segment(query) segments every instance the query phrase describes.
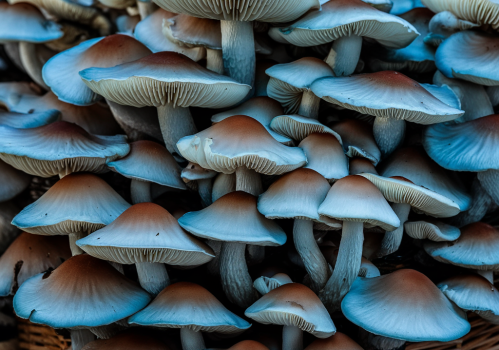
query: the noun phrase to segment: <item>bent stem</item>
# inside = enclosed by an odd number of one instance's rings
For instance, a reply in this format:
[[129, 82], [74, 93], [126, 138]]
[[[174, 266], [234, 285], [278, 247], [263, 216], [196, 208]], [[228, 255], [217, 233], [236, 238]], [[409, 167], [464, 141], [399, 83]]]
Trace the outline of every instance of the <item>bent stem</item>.
[[303, 331], [299, 328], [295, 326], [283, 326], [283, 330], [282, 349], [291, 350], [303, 350]]
[[237, 168], [235, 173], [236, 175], [236, 191], [243, 191], [251, 194], [255, 196], [259, 196], [263, 191], [261, 179], [259, 173], [244, 166], [242, 166]]
[[300, 115], [311, 118], [317, 120], [319, 116], [320, 98], [316, 96], [311, 90], [303, 92], [301, 102], [298, 113]]
[[353, 74], [357, 66], [359, 60], [362, 47], [362, 37], [353, 35], [339, 38], [333, 42], [331, 49], [325, 61], [333, 70], [336, 77], [343, 76], [347, 76]]
[[175, 107], [171, 102], [163, 106], [157, 107], [159, 122], [162, 134], [166, 147], [171, 154], [174, 155], [180, 156], [180, 153], [177, 148], [176, 144], [180, 138], [197, 133], [197, 129], [195, 125], [189, 109], [188, 107]]
[[183, 350], [202, 350], [206, 349], [202, 333], [197, 331], [192, 330], [188, 328], [183, 327], [180, 331], [180, 335], [181, 339], [182, 347]]
[[19, 42], [19, 48], [20, 58], [24, 68], [26, 72], [33, 80], [37, 84], [46, 90], [50, 91], [50, 89], [45, 83], [42, 76], [42, 72], [43, 64], [40, 60], [36, 51], [36, 45], [32, 43], [24, 42]]
[[299, 254], [310, 277], [312, 282], [311, 289], [317, 293], [326, 285], [329, 277], [329, 268], [326, 260], [320, 250], [314, 237], [313, 230], [313, 220], [294, 219], [293, 236], [295, 247]]
[[361, 264], [363, 240], [363, 222], [357, 222], [343, 221], [342, 235], [336, 264], [331, 277], [322, 291], [319, 296], [323, 303], [330, 313], [340, 309], [341, 301], [349, 290], [353, 282], [358, 275]]
[[248, 271], [245, 259], [245, 249], [246, 245], [242, 243], [230, 242], [223, 242], [220, 257], [220, 271], [223, 289], [230, 302], [235, 304], [242, 308], [248, 308], [257, 298], [257, 294], [253, 287], [253, 283]]
[[390, 254], [398, 250], [402, 240], [404, 228], [404, 224], [408, 219], [411, 207], [410, 204], [402, 203], [393, 203], [392, 208], [395, 213], [400, 221], [400, 226], [393, 231], [386, 231], [383, 239], [381, 245], [380, 249], [377, 255], [380, 258]]
[[72, 253], [72, 256], [80, 255], [84, 253], [84, 252], [80, 247], [76, 245], [76, 241], [87, 236], [87, 234], [83, 232], [79, 232], [75, 233], [70, 233], [69, 235], [69, 239], [70, 249]]
[[374, 121], [373, 130], [374, 137], [377, 144], [381, 152], [382, 158], [386, 158], [389, 155], [403, 142], [405, 133], [406, 125], [406, 121], [392, 118], [388, 118], [376, 117]]
[[221, 50], [216, 50], [207, 48], [206, 51], [207, 54], [206, 59], [206, 68], [209, 70], [222, 75], [224, 74], [224, 66], [223, 55]]
[[93, 333], [86, 329], [72, 329], [71, 331], [70, 329], [71, 338], [71, 342], [72, 350], [78, 350], [82, 349], [85, 345], [95, 340], [95, 337]]
[[200, 196], [203, 206], [206, 207], [212, 204], [212, 180], [211, 178], [209, 179], [203, 179], [197, 180], [198, 182], [198, 192]]
[[499, 185], [498, 187], [499, 179], [499, 170], [489, 169], [489, 170], [482, 172], [477, 173], [477, 177], [480, 183], [489, 196], [490, 196], [496, 205], [499, 205]]
[[132, 178], [131, 182], [130, 191], [133, 205], [134, 204], [135, 204], [147, 202], [152, 202], [152, 197], [150, 191], [150, 182], [137, 180]]
[[170, 281], [165, 265], [161, 263], [156, 263], [142, 262], [140, 263], [135, 263], [137, 271], [139, 282], [143, 289], [144, 289], [152, 295], [155, 296], [161, 292], [165, 288], [170, 285]]

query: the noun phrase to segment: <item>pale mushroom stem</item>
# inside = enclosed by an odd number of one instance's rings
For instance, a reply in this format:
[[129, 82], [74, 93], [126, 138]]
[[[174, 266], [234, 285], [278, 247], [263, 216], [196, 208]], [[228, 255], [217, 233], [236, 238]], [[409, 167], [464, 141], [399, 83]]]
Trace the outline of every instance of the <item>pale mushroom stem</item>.
[[135, 264], [136, 266], [139, 282], [143, 289], [144, 289], [152, 295], [155, 296], [161, 292], [165, 288], [170, 285], [170, 281], [165, 265], [161, 263], [156, 263], [143, 262]]
[[119, 272], [124, 275], [124, 270], [122, 264], [117, 263], [112, 261], [108, 261], [108, 263], [112, 266]]
[[403, 141], [405, 133], [406, 126], [406, 122], [404, 120], [400, 120], [393, 118], [388, 118], [376, 117], [374, 123], [373, 128], [373, 132], [375, 140], [381, 152], [383, 158], [385, 158], [393, 152]]
[[142, 0], [138, 0], [137, 2], [137, 6], [141, 20], [143, 20], [148, 16], [157, 10], [157, 6], [152, 1]]
[[395, 213], [400, 221], [400, 226], [392, 231], [386, 231], [383, 239], [381, 245], [380, 249], [376, 256], [380, 257], [380, 258], [390, 254], [398, 250], [402, 240], [404, 228], [404, 224], [408, 219], [411, 207], [410, 204], [402, 203], [393, 203], [392, 208]]
[[206, 207], [212, 204], [212, 179], [202, 179], [198, 180], [198, 192], [200, 196], [203, 205]]
[[220, 173], [215, 179], [213, 183], [212, 194], [212, 203], [218, 199], [228, 193], [235, 191], [236, 185], [236, 174], [226, 174]]
[[152, 197], [150, 191], [150, 182], [137, 180], [132, 178], [131, 183], [130, 190], [132, 202], [134, 204], [142, 203], [147, 202], [152, 202]]
[[499, 182], [499, 170], [490, 169], [486, 171], [477, 173], [477, 177], [485, 190], [496, 204], [499, 205], [499, 189], [497, 185]]
[[177, 148], [176, 143], [183, 137], [197, 133], [197, 129], [195, 125], [189, 109], [188, 107], [175, 107], [171, 102], [165, 105], [157, 107], [159, 123], [166, 147], [171, 154], [179, 156], [180, 154]]
[[[225, 74], [237, 81], [241, 83], [253, 86], [256, 65], [255, 60], [255, 50], [253, 28], [253, 23], [251, 22], [221, 20], [222, 46], [224, 69]], [[252, 95], [251, 90], [248, 97]]]
[[230, 242], [223, 242], [220, 257], [220, 271], [223, 290], [230, 301], [242, 308], [248, 308], [257, 298], [257, 294], [253, 287], [253, 283], [248, 271], [245, 259], [245, 249], [246, 245], [242, 243]]
[[72, 329], [74, 330], [70, 330], [71, 338], [71, 349], [74, 350], [78, 350], [82, 349], [85, 345], [95, 340], [95, 336], [93, 333], [86, 329], [78, 329], [80, 330]]
[[353, 35], [339, 38], [333, 42], [332, 47], [325, 61], [333, 70], [336, 77], [347, 76], [353, 74], [357, 66], [359, 60], [362, 47], [362, 37]]
[[76, 245], [76, 241], [87, 236], [87, 233], [83, 232], [79, 232], [75, 233], [70, 233], [69, 235], [69, 239], [70, 249], [72, 253], [72, 256], [80, 255], [84, 253], [84, 252], [80, 247]]
[[467, 211], [461, 212], [457, 215], [451, 218], [449, 222], [452, 225], [460, 228], [469, 224], [480, 221], [487, 213], [490, 207], [495, 205], [491, 197], [487, 193], [480, 183], [480, 182], [476, 177], [472, 184], [471, 191], [472, 195], [471, 204], [470, 208]]
[[492, 284], [494, 284], [494, 274], [492, 270], [475, 270], [475, 272], [486, 279]]
[[202, 350], [206, 349], [202, 333], [197, 331], [192, 330], [184, 327], [185, 328], [181, 328], [180, 333], [181, 341], [183, 350]]
[[282, 349], [291, 350], [303, 350], [303, 331], [299, 328], [295, 326], [283, 326], [283, 336]]
[[253, 195], [258, 196], [263, 192], [262, 184], [260, 174], [253, 170], [249, 169], [245, 166], [241, 166], [236, 169], [236, 191], [243, 191], [249, 193]]
[[326, 285], [329, 277], [329, 268], [326, 260], [320, 250], [314, 237], [313, 230], [313, 220], [294, 219], [293, 236], [295, 247], [301, 257], [307, 271], [311, 279], [312, 283], [311, 289], [317, 293]]
[[311, 118], [317, 120], [319, 115], [320, 98], [315, 95], [312, 91], [305, 91], [302, 95], [301, 103], [299, 109], [298, 113], [299, 115]]
[[206, 60], [206, 68], [209, 70], [222, 75], [224, 74], [224, 64], [222, 51], [220, 50], [208, 49], [207, 47], [206, 52], [207, 53]]
[[25, 69], [27, 74], [34, 80], [36, 84], [49, 91], [51, 91], [45, 83], [42, 77], [42, 72], [43, 64], [39, 58], [36, 49], [36, 45], [32, 43], [24, 42], [19, 42], [19, 51], [22, 64]]
[[320, 294], [320, 298], [330, 313], [340, 309], [340, 305], [342, 300], [350, 288], [355, 279], [358, 275], [361, 264], [363, 240], [363, 222], [357, 222], [343, 221], [342, 235], [336, 264], [331, 277]]

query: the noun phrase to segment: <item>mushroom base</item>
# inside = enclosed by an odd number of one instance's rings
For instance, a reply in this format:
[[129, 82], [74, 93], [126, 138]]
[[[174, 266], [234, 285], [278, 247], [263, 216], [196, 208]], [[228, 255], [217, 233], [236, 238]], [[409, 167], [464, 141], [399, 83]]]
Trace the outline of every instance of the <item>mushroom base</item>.
[[139, 281], [140, 285], [148, 292], [154, 296], [158, 294], [165, 288], [170, 285], [170, 281], [165, 265], [161, 263], [154, 263], [143, 262], [139, 263], [135, 263], [136, 267]]
[[137, 180], [132, 178], [130, 190], [133, 205], [134, 204], [135, 204], [147, 202], [152, 202], [152, 200], [150, 188], [150, 182]]
[[404, 228], [404, 224], [408, 219], [411, 208], [410, 204], [402, 203], [393, 203], [392, 208], [395, 213], [400, 221], [400, 226], [393, 231], [387, 231], [385, 234], [381, 244], [381, 247], [377, 255], [380, 258], [390, 254], [398, 250], [402, 240], [403, 236]]
[[86, 329], [72, 329], [71, 331], [70, 329], [72, 350], [78, 350], [82, 349], [85, 345], [95, 340], [95, 337], [93, 333]]
[[353, 74], [357, 66], [359, 60], [362, 47], [362, 37], [353, 35], [339, 38], [333, 42], [331, 49], [325, 61], [333, 70], [336, 76], [347, 76]]
[[483, 187], [487, 193], [492, 199], [496, 205], [499, 205], [499, 189], [498, 185], [499, 181], [499, 170], [489, 169], [489, 170], [482, 172], [477, 173], [477, 177]]
[[299, 328], [295, 326], [283, 326], [283, 338], [282, 349], [291, 350], [303, 350], [303, 331]]
[[192, 330], [188, 328], [181, 328], [180, 333], [182, 346], [182, 350], [202, 350], [206, 349], [202, 333]]
[[181, 158], [180, 153], [177, 148], [176, 144], [182, 137], [192, 135], [197, 133], [197, 129], [195, 125], [191, 114], [189, 108], [185, 107], [175, 107], [171, 102], [163, 106], [157, 107], [158, 113], [158, 117], [161, 130], [166, 147], [170, 153], [178, 158]]
[[388, 118], [376, 117], [374, 123], [373, 128], [373, 132], [375, 140], [381, 152], [383, 158], [385, 158], [393, 152], [403, 142], [405, 133], [406, 125], [406, 121], [392, 118]]

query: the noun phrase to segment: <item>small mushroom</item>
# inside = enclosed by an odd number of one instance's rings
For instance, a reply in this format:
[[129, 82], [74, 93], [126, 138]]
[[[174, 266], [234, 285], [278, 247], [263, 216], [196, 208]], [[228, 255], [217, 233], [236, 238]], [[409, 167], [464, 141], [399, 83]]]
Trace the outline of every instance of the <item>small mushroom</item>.
[[270, 277], [264, 276], [259, 277], [254, 281], [253, 286], [262, 296], [277, 288], [285, 284], [293, 283], [290, 277], [284, 273], [278, 273]]
[[409, 221], [405, 222], [404, 227], [406, 234], [415, 239], [422, 240], [426, 239], [437, 242], [446, 241], [454, 241], [459, 238], [461, 233], [458, 228], [447, 224], [437, 220], [428, 219], [424, 221]]
[[213, 203], [212, 196], [212, 180], [217, 174], [217, 172], [203, 168], [197, 164], [191, 162], [182, 170], [181, 175], [183, 181], [191, 187], [197, 187], [197, 189], [201, 198], [202, 204], [206, 207]]
[[314, 133], [329, 134], [333, 136], [342, 144], [342, 140], [338, 133], [337, 133], [325, 125], [314, 119], [298, 115], [280, 115], [273, 118], [269, 126], [276, 132], [297, 141], [301, 141], [311, 134]]

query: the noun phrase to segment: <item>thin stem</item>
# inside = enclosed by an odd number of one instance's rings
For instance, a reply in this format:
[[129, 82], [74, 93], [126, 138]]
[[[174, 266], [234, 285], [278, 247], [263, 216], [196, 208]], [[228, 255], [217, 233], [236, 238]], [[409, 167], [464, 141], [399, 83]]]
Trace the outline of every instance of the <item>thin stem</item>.
[[341, 37], [334, 41], [330, 52], [326, 58], [325, 61], [333, 70], [336, 76], [347, 76], [353, 74], [358, 63], [362, 47], [362, 37], [351, 35], [352, 36]]
[[72, 329], [71, 331], [70, 329], [71, 339], [71, 345], [72, 350], [80, 350], [87, 344], [95, 340], [95, 337], [93, 333], [86, 329], [82, 329], [76, 330], [77, 329]]
[[491, 197], [495, 204], [499, 205], [499, 190], [498, 186], [499, 180], [499, 171], [494, 169], [489, 169], [489, 170], [482, 172], [477, 173], [477, 177], [479, 180], [482, 186], [490, 197]]
[[317, 120], [319, 115], [320, 98], [315, 95], [311, 90], [303, 92], [298, 114], [307, 117]]
[[313, 230], [313, 221], [300, 219], [295, 219], [294, 222], [293, 232], [294, 244], [300, 256], [311, 279], [312, 283], [311, 289], [317, 293], [326, 285], [329, 277], [329, 268], [326, 260], [320, 250], [314, 237]]
[[150, 1], [145, 1], [139, 0], [138, 2], [137, 0], [137, 5], [141, 20], [143, 20], [148, 16], [157, 10], [157, 8], [158, 8], [154, 2]]
[[492, 284], [494, 284], [494, 274], [492, 270], [478, 270], [478, 269], [474, 271], [486, 279]]
[[142, 287], [151, 294], [155, 296], [170, 284], [170, 281], [165, 265], [161, 263], [156, 263], [142, 262], [135, 264], [136, 266], [139, 282]]
[[263, 192], [262, 184], [260, 174], [253, 170], [249, 169], [245, 166], [237, 167], [235, 174], [236, 174], [236, 191], [244, 191], [253, 195], [258, 196]]
[[198, 190], [203, 206], [206, 207], [212, 204], [212, 179], [200, 179], [202, 180], [198, 180]]
[[299, 328], [295, 326], [283, 326], [283, 338], [282, 349], [291, 350], [303, 350], [303, 331]]
[[69, 235], [69, 239], [70, 249], [72, 253], [72, 256], [80, 255], [84, 253], [84, 252], [80, 247], [76, 245], [76, 241], [82, 238], [86, 237], [87, 234], [83, 232], [79, 232], [77, 233], [70, 233]]
[[209, 70], [222, 75], [224, 74], [224, 66], [223, 55], [221, 50], [215, 50], [206, 48], [207, 57], [206, 55], [207, 64], [206, 67]]
[[133, 204], [148, 202], [152, 202], [152, 197], [150, 191], [150, 182], [137, 180], [136, 179], [132, 179], [130, 189], [132, 201]]
[[173, 155], [181, 155], [177, 148], [176, 144], [182, 137], [195, 134], [197, 130], [191, 115], [189, 108], [180, 107], [176, 107], [171, 103], [166, 104], [166, 105], [158, 107], [158, 117], [163, 138], [167, 149]]
[[202, 350], [206, 349], [202, 333], [184, 327], [180, 329], [180, 334], [182, 346], [182, 350]]
[[36, 45], [32, 43], [24, 42], [19, 42], [19, 51], [22, 64], [25, 69], [27, 74], [32, 78], [34, 82], [46, 90], [50, 91], [50, 89], [45, 83], [42, 76], [42, 72], [43, 64], [40, 60], [36, 51]]
[[376, 256], [380, 257], [380, 258], [390, 254], [398, 250], [402, 240], [403, 236], [404, 224], [408, 219], [411, 207], [410, 204], [402, 203], [393, 203], [392, 208], [398, 217], [400, 221], [400, 226], [393, 231], [386, 231], [383, 239], [381, 245], [380, 249]]
[[381, 152], [383, 158], [385, 158], [393, 152], [403, 141], [405, 133], [406, 124], [404, 120], [400, 120], [392, 118], [386, 118], [376, 117], [374, 123], [373, 128], [373, 132], [375, 140]]

